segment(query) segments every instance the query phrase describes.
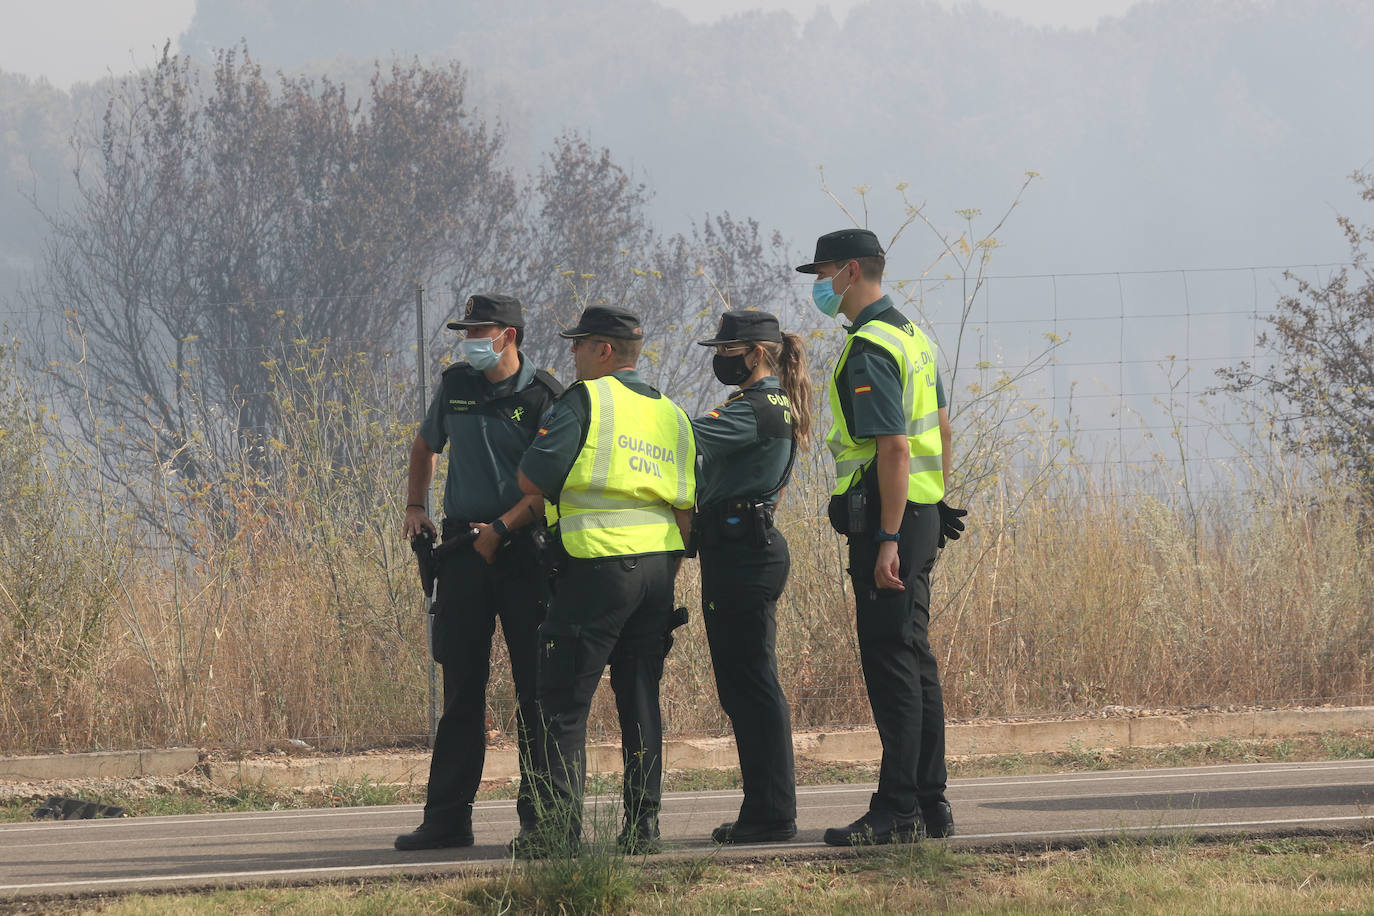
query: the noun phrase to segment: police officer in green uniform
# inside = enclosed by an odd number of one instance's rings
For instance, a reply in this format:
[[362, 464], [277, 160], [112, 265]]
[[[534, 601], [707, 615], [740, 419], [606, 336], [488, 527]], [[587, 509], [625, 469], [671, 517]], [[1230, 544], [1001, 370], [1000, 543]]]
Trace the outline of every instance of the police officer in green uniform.
[[826, 316], [844, 315], [851, 323], [829, 387], [833, 425], [826, 439], [836, 463], [837, 479], [830, 505], [831, 523], [849, 540], [849, 570], [856, 597], [856, 624], [865, 683], [883, 750], [878, 786], [868, 811], [854, 823], [825, 831], [825, 843], [836, 845], [895, 842], [952, 835], [955, 823], [945, 794], [944, 709], [936, 662], [928, 641], [930, 576], [939, 548], [963, 531], [962, 511], [943, 502], [950, 471], [951, 433], [932, 342], [880, 290], [885, 255], [874, 233], [863, 229], [845, 229], [820, 237], [813, 261], [796, 270], [816, 275], [812, 300]]
[[540, 569], [535, 533], [543, 515], [542, 499], [521, 493], [517, 481], [517, 464], [539, 429], [539, 420], [563, 389], [550, 374], [534, 368], [519, 351], [524, 325], [520, 301], [504, 294], [479, 294], [467, 299], [463, 318], [449, 323], [449, 328], [466, 332], [461, 347], [466, 360], [448, 367], [411, 448], [404, 535], [436, 532], [424, 505], [439, 454], [449, 444], [449, 467], [444, 496], [443, 540], [453, 549], [442, 551], [432, 614], [432, 652], [443, 671], [444, 709], [436, 729], [423, 822], [416, 831], [396, 837], [395, 848], [405, 850], [472, 845], [472, 806], [484, 766], [486, 735], [486, 691], [494, 623], [499, 616], [509, 656], [518, 703], [517, 730], [522, 779], [517, 808], [522, 823], [534, 823], [533, 794], [526, 766], [532, 754], [532, 726], [538, 721], [535, 700], [537, 629], [548, 607], [548, 587]]
[[698, 343], [715, 349], [712, 369], [719, 382], [740, 387], [724, 404], [691, 421], [702, 460], [698, 485], [698, 509], [694, 533], [701, 566], [703, 611], [720, 703], [732, 722], [739, 756], [744, 799], [737, 819], [714, 829], [712, 839], [723, 844], [782, 842], [796, 836], [796, 801], [790, 712], [778, 678], [776, 652], [776, 606], [791, 568], [787, 541], [773, 523], [774, 508], [789, 479], [798, 447], [809, 443], [811, 388], [801, 338], [781, 332], [775, 315], [745, 310], [724, 313], [715, 337]]
[[624, 826], [617, 843], [628, 854], [658, 850], [662, 760], [659, 684], [673, 620], [673, 584], [690, 529], [695, 493], [695, 449], [689, 419], [675, 404], [645, 383], [634, 369], [644, 341], [639, 319], [625, 310], [598, 306], [585, 309], [576, 326], [560, 334], [570, 339], [578, 380], [556, 404], [520, 465], [520, 486], [526, 493], [558, 504], [557, 540], [563, 551], [548, 618], [540, 628], [537, 694], [543, 732], [539, 759], [540, 825], [522, 831], [511, 844], [516, 855], [536, 857], [577, 850], [581, 831], [587, 717], [595, 689], [607, 664], [619, 718], [624, 766]]

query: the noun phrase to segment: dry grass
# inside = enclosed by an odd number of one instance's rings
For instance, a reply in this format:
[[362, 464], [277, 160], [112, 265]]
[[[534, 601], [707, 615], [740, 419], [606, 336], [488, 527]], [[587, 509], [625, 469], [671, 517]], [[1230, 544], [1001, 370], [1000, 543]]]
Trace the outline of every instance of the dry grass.
[[51, 901], [53, 911], [121, 914], [289, 912], [298, 913], [368, 913], [599, 912], [699, 914], [730, 912], [801, 913], [976, 913], [1045, 914], [1071, 912], [1138, 914], [1370, 913], [1374, 885], [1374, 851], [1357, 839], [1240, 840], [1212, 843], [1167, 838], [1157, 842], [1121, 840], [1084, 848], [1018, 852], [957, 853], [939, 844], [818, 861], [651, 864], [620, 862], [615, 876], [629, 891], [613, 909], [558, 905], [541, 891], [540, 876], [516, 866], [509, 875], [432, 881], [378, 880], [323, 887], [221, 891], [204, 894], [135, 895], [94, 903], [87, 901]]
[[[250, 748], [287, 736], [332, 749], [422, 741], [428, 726], [425, 619], [408, 549], [398, 535], [406, 446], [413, 432], [392, 379], [321, 359], [282, 382], [283, 428], [253, 453], [221, 465], [215, 484], [178, 479], [166, 460], [115, 484], [95, 475], [94, 445], [61, 441], [58, 427], [12, 389], [4, 402], [0, 462], [0, 754], [186, 743]], [[1167, 465], [1139, 480], [1105, 480], [1062, 449], [1050, 450], [1019, 434], [1017, 467], [969, 485], [970, 533], [945, 551], [936, 568], [931, 639], [942, 662], [947, 710], [954, 717], [1086, 709], [1108, 704], [1169, 706], [1367, 699], [1374, 689], [1374, 567], [1360, 509], [1340, 487], [1312, 476], [1298, 489], [1281, 456], [1271, 456], [1212, 498], [1171, 485]], [[826, 461], [814, 453], [801, 462], [778, 522], [791, 543], [794, 572], [778, 613], [781, 672], [797, 728], [867, 723], [870, 718], [858, 663], [843, 545], [824, 520]], [[704, 634], [695, 564], [686, 564], [678, 598], [695, 611], [665, 666], [665, 724], [676, 733], [723, 731]], [[509, 668], [497, 638], [490, 705], [492, 729], [509, 737], [514, 716]], [[608, 689], [596, 699], [591, 730], [614, 735], [615, 720]], [[1007, 448], [1008, 439], [969, 436]]]

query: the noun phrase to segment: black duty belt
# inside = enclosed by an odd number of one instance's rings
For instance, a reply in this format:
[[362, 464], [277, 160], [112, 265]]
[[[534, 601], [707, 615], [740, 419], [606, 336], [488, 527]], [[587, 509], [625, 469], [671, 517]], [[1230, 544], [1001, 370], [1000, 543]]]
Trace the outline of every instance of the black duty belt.
[[441, 524], [442, 535], [445, 542], [455, 538], [461, 542], [465, 540], [469, 543], [475, 539], [475, 529], [477, 525], [482, 523], [464, 521], [445, 518]]
[[761, 499], [742, 497], [721, 500], [701, 508], [694, 519], [694, 527], [698, 544], [704, 548], [739, 542], [758, 544], [765, 543], [769, 539], [768, 531], [774, 527], [774, 509]]

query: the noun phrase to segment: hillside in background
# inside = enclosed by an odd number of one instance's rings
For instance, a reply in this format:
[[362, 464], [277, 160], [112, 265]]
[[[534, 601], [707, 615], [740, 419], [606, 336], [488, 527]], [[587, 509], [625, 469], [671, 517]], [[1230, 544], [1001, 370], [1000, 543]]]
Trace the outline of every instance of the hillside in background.
[[[1346, 176], [1374, 157], [1374, 126], [1358, 100], [1374, 74], [1374, 6], [1352, 0], [1156, 0], [1090, 31], [1041, 29], [968, 5], [951, 11], [933, 2], [871, 0], [838, 23], [823, 11], [804, 25], [785, 14], [746, 14], [700, 26], [647, 0], [513, 0], [499, 5], [433, 0], [358, 0], [343, 6], [323, 0], [202, 0], [180, 47], [208, 60], [209, 49], [245, 42], [266, 65], [350, 78], [392, 54], [455, 58], [468, 65], [483, 112], [508, 124], [517, 154], [530, 167], [553, 135], [578, 128], [637, 172], [656, 193], [655, 215], [670, 232], [709, 211], [751, 216], [784, 232], [798, 250], [845, 218], [821, 191], [817, 165], [848, 204], [857, 205], [854, 185], [870, 185], [870, 223], [881, 232], [895, 225], [902, 209], [893, 187], [902, 180], [937, 222], [952, 226], [960, 206], [996, 211], [1010, 200], [1028, 168], [1044, 175], [1009, 229], [997, 261], [998, 273], [1053, 273], [1224, 265], [1297, 264], [1342, 259], [1345, 252], [1332, 217], [1356, 201]], [[10, 76], [0, 86], [0, 290], [9, 291], [43, 237], [42, 221], [16, 191], [21, 185], [49, 207], [62, 200], [72, 112], [98, 110], [99, 87], [79, 87], [72, 96]], [[929, 234], [911, 234], [895, 254], [894, 270], [912, 276], [936, 254]]]

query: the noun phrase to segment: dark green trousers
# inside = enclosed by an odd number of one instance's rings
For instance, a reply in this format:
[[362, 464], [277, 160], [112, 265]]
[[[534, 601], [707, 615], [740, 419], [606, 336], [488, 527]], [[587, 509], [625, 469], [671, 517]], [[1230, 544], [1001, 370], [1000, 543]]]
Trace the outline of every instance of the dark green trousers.
[[900, 530], [899, 563], [904, 590], [880, 590], [875, 587], [874, 572], [878, 546], [870, 536], [852, 536], [849, 541], [849, 570], [856, 597], [856, 622], [862, 668], [872, 711], [883, 748], [878, 791], [872, 796], [870, 807], [904, 815], [945, 800], [946, 781], [944, 708], [936, 660], [930, 648], [928, 636], [931, 571], [936, 560], [940, 521], [937, 507], [907, 503]]
[[510, 661], [517, 701], [517, 737], [522, 781], [516, 807], [523, 823], [532, 820], [534, 812], [532, 788], [528, 775], [533, 752], [533, 725], [537, 717], [535, 698], [538, 627], [548, 609], [549, 589], [528, 531], [521, 530], [499, 551], [492, 566], [470, 548], [446, 558], [436, 588], [432, 640], [432, 656], [442, 666], [444, 706], [436, 731], [423, 821], [443, 826], [468, 815], [483, 773], [486, 746], [487, 690], [495, 622], [499, 618]]
[[744, 798], [737, 820], [745, 825], [796, 819], [795, 776], [790, 711], [778, 678], [776, 651], [776, 604], [788, 577], [790, 562], [787, 542], [774, 527], [766, 532], [766, 544], [754, 540], [724, 541], [700, 550], [703, 611], [720, 703], [732, 723], [739, 756]]
[[568, 558], [556, 579], [550, 613], [540, 628], [537, 690], [541, 730], [538, 788], [543, 801], [541, 816], [557, 818], [576, 837], [580, 832], [584, 786], [587, 718], [595, 690], [608, 664], [618, 714], [623, 755], [625, 811], [633, 820], [657, 815], [661, 804], [662, 742], [659, 689], [673, 604], [674, 557], [667, 553], [591, 560]]

